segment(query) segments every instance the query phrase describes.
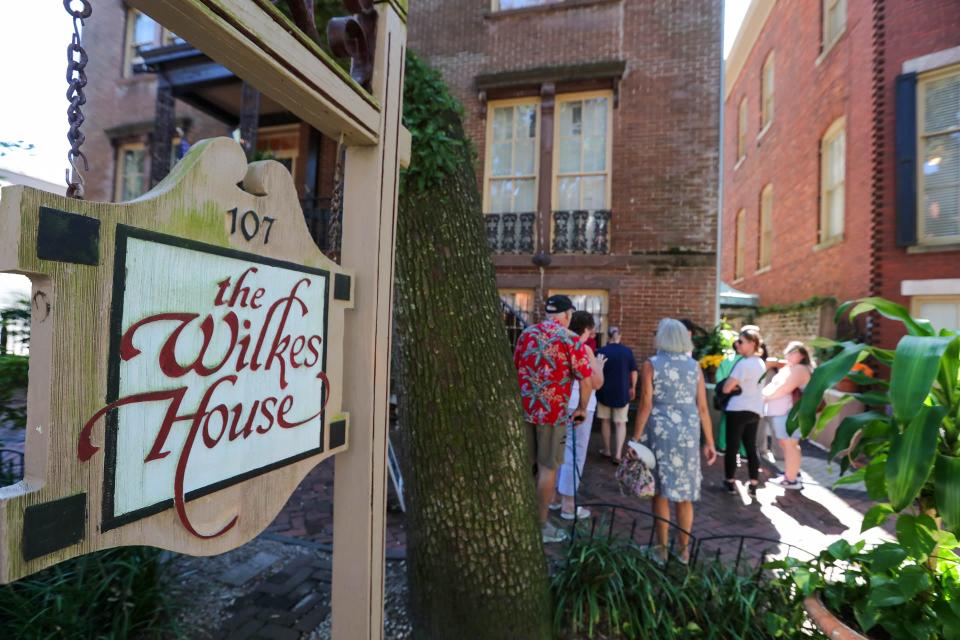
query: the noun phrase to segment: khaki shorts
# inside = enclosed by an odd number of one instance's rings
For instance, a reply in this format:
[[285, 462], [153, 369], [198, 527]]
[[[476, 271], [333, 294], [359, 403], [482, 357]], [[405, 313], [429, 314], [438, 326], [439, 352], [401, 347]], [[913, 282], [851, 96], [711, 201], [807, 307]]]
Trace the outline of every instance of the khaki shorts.
[[612, 414], [612, 421], [619, 423], [624, 423], [628, 421], [629, 404], [619, 408], [612, 408], [598, 402], [597, 407], [597, 417], [601, 419], [610, 419]]
[[556, 469], [563, 464], [567, 430], [566, 420], [558, 424], [536, 425], [526, 422], [527, 430], [528, 447], [531, 462], [548, 469]]

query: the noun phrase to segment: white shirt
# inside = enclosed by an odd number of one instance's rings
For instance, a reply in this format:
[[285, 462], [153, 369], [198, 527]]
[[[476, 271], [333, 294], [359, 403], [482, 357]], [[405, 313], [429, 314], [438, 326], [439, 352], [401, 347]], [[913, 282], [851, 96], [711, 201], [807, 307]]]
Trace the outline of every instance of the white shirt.
[[[574, 381], [568, 406], [569, 410], [575, 410], [579, 407], [580, 396], [579, 381]], [[596, 395], [596, 391], [591, 391], [586, 412], [594, 412], [597, 404]]]
[[732, 396], [729, 401], [726, 410], [730, 412], [737, 411], [746, 411], [759, 415], [763, 415], [765, 402], [761, 392], [760, 380], [766, 372], [766, 366], [763, 360], [757, 356], [752, 356], [740, 360], [734, 367], [728, 377], [738, 380], [741, 391], [739, 395]]

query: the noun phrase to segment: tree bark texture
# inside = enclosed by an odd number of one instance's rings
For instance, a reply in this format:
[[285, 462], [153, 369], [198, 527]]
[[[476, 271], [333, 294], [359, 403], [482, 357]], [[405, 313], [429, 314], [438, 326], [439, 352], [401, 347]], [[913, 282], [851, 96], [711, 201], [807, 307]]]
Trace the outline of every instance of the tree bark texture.
[[[394, 369], [399, 394], [408, 503], [408, 572], [414, 637], [432, 639], [530, 639], [550, 637], [550, 604], [546, 565], [537, 522], [534, 484], [528, 460], [517, 378], [501, 316], [493, 268], [484, 234], [480, 200], [470, 156], [465, 149], [457, 168], [440, 186], [419, 192], [410, 184], [400, 197], [397, 236], [395, 317], [398, 360]], [[453, 135], [464, 136], [457, 116], [451, 115]]]

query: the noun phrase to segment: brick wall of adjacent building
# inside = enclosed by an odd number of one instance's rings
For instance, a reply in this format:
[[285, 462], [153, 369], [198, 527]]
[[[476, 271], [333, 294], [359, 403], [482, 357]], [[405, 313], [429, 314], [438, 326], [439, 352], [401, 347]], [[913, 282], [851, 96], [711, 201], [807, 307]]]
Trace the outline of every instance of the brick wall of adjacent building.
[[[85, 172], [87, 200], [113, 201], [116, 166], [115, 142], [148, 141], [153, 129], [156, 89], [156, 78], [150, 73], [125, 78], [123, 72], [127, 9], [122, 0], [96, 0], [93, 13], [83, 28], [83, 41], [90, 55], [86, 70], [88, 81], [86, 89], [87, 103], [84, 108], [85, 120], [83, 131], [86, 137], [83, 149], [90, 161], [90, 171]], [[204, 138], [230, 134], [225, 124], [177, 100], [176, 115], [189, 118], [192, 124], [188, 139], [194, 141]], [[109, 129], [127, 125], [141, 125], [138, 133], [113, 142], [105, 132]], [[146, 167], [149, 175], [149, 153]]]
[[[815, 296], [831, 295], [844, 300], [869, 294], [870, 211], [871, 89], [869, 63], [872, 36], [870, 2], [848, 2], [847, 30], [821, 61], [821, 2], [778, 1], [761, 31], [738, 77], [726, 78], [733, 86], [724, 103], [724, 184], [722, 277], [737, 288], [760, 296], [760, 305], [792, 304]], [[828, 127], [841, 116], [846, 118], [847, 161], [844, 241], [825, 249], [819, 249], [820, 198], [820, 141]], [[761, 191], [768, 183], [773, 185], [773, 238], [770, 270], [758, 272]], [[761, 70], [770, 51], [774, 54], [774, 117], [768, 130], [760, 137]], [[746, 242], [744, 278], [738, 281], [734, 276], [737, 211], [746, 210]], [[747, 99], [748, 123], [745, 159], [737, 166], [738, 107], [744, 95]]]
[[819, 337], [836, 338], [836, 332], [833, 320], [837, 305], [829, 303], [816, 306], [791, 310], [760, 312], [754, 318], [753, 323], [760, 327], [763, 338], [768, 347], [771, 356], [781, 357], [788, 343], [797, 340], [809, 346], [813, 340]]
[[478, 185], [482, 183], [487, 112], [474, 82], [480, 74], [619, 60], [626, 62], [613, 114], [611, 253], [606, 256], [580, 256], [574, 261], [557, 255], [542, 276], [526, 256], [493, 256], [501, 288], [533, 288], [540, 296], [550, 289], [601, 289], [609, 292], [609, 323], [623, 327], [625, 342], [648, 351], [656, 324], [662, 316], [688, 317], [707, 327], [715, 320], [719, 137], [721, 3], [690, 0], [651, 2], [636, 0], [569, 1], [531, 11], [491, 13], [491, 0], [420, 0], [410, 9], [410, 47], [440, 72], [466, 108], [466, 130], [479, 150]]

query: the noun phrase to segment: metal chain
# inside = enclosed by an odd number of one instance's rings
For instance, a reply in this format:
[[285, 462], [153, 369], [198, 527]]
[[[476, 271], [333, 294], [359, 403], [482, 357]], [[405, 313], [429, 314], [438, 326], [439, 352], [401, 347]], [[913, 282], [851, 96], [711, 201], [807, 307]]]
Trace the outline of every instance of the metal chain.
[[[66, 78], [68, 83], [67, 98], [70, 103], [67, 111], [69, 128], [67, 136], [71, 147], [66, 156], [73, 171], [66, 169], [67, 197], [83, 199], [84, 193], [84, 178], [78, 166], [78, 160], [82, 160], [83, 170], [89, 171], [89, 163], [81, 148], [86, 136], [80, 130], [85, 118], [80, 108], [87, 102], [83, 90], [87, 84], [87, 78], [84, 70], [88, 60], [88, 56], [81, 44], [80, 35], [80, 27], [92, 13], [92, 7], [89, 0], [63, 0], [64, 7], [73, 19], [74, 34], [67, 48], [68, 64]], [[81, 6], [76, 10], [71, 6], [76, 2]]]

